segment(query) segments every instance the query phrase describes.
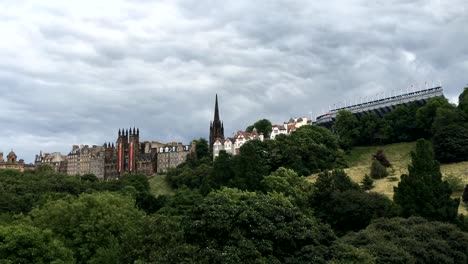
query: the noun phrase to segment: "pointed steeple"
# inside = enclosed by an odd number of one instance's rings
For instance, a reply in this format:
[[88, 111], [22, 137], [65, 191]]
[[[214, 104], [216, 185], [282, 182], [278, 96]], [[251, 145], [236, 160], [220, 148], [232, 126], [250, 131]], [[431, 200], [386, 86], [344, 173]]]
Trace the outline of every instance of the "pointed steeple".
[[215, 105], [215, 109], [214, 118], [213, 122], [216, 123], [216, 121], [219, 121], [220, 119], [219, 115], [218, 100], [217, 94], [216, 93]]

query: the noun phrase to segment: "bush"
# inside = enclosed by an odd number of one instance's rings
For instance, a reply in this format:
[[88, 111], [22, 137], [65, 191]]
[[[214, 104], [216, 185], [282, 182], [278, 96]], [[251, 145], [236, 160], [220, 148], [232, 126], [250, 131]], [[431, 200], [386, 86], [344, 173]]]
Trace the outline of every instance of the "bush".
[[387, 175], [388, 177], [388, 173], [386, 169], [379, 161], [375, 160], [372, 161], [370, 175], [373, 179], [381, 179], [386, 177]]
[[392, 166], [391, 164], [388, 160], [382, 149], [381, 149], [377, 151], [376, 154], [373, 155], [373, 159], [376, 160], [382, 165], [387, 168]]
[[444, 180], [448, 183], [453, 193], [454, 192], [460, 192], [464, 190], [463, 181], [464, 180], [460, 177], [452, 174], [448, 174], [445, 178]]

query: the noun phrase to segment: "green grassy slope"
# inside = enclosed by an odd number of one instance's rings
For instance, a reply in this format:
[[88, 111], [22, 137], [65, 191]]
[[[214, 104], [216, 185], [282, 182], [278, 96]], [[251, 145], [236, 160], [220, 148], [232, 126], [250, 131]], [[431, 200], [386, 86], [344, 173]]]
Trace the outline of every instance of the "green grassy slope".
[[163, 195], [171, 195], [174, 193], [170, 186], [167, 184], [165, 180], [166, 176], [164, 175], [157, 175], [149, 178], [150, 187], [151, 189], [151, 193], [156, 196]]

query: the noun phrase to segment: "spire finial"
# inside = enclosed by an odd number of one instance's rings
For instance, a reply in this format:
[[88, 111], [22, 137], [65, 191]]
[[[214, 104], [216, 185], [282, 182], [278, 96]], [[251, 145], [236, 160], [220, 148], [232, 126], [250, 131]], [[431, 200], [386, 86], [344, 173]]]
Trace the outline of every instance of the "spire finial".
[[214, 120], [213, 122], [219, 121], [220, 120], [219, 115], [218, 100], [217, 94], [216, 93], [215, 102], [215, 107]]

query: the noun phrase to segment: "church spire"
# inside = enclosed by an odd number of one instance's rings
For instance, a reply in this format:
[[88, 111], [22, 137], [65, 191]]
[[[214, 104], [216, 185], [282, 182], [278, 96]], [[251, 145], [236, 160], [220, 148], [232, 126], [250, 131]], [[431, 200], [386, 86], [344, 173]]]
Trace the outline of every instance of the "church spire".
[[220, 120], [219, 115], [218, 100], [217, 94], [216, 93], [215, 106], [214, 121], [212, 122], [216, 123], [215, 122]]
[[214, 120], [210, 123], [209, 145], [211, 149], [212, 148], [215, 141], [218, 138], [224, 139], [224, 129], [222, 121], [220, 119], [218, 101], [218, 97], [216, 93], [215, 106]]

